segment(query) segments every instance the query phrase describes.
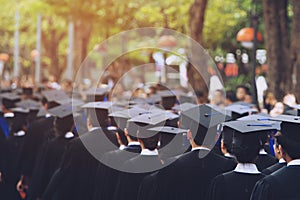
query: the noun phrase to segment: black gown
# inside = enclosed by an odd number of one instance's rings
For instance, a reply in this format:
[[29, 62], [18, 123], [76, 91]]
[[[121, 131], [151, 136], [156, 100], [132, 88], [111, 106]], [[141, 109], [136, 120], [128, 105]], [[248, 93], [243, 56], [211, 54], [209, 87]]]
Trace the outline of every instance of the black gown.
[[286, 162], [282, 163], [279, 163], [279, 162], [269, 167], [262, 171], [263, 174], [268, 175], [269, 175], [280, 169], [285, 166], [286, 166]]
[[125, 163], [123, 167], [132, 169], [134, 171], [138, 172], [142, 172], [143, 169], [147, 172], [139, 173], [121, 173], [119, 177], [114, 196], [113, 200], [128, 200], [137, 199], [140, 186], [144, 178], [148, 175], [152, 173], [151, 169], [156, 170], [161, 168], [162, 167], [162, 163], [161, 159], [157, 156], [153, 155], [140, 155], [131, 159]]
[[111, 200], [113, 197], [116, 187], [118, 178], [122, 172], [117, 169], [112, 168], [112, 167], [117, 166], [122, 166], [125, 162], [129, 160], [141, 152], [141, 148], [140, 145], [129, 145], [123, 150], [119, 150], [119, 149], [109, 152], [105, 154], [103, 159], [103, 163], [100, 163], [97, 170], [97, 176], [95, 186], [95, 193], [93, 199], [96, 200], [100, 199], [103, 200]]
[[251, 196], [251, 200], [277, 200], [286, 199], [293, 200], [300, 199], [299, 181], [300, 179], [300, 166], [287, 166], [282, 168], [274, 173], [257, 182], [255, 186]]
[[269, 154], [259, 154], [257, 160], [256, 159], [255, 163], [259, 171], [262, 171], [267, 168], [277, 163], [278, 161], [275, 157]]
[[232, 171], [232, 172], [225, 173], [220, 175], [213, 179], [208, 194], [207, 200], [221, 200], [226, 199], [235, 200], [250, 199], [251, 194], [254, 187], [257, 181], [265, 177], [264, 176], [264, 175], [260, 173], [261, 174], [254, 174], [244, 173]]
[[[151, 195], [160, 200], [172, 200], [176, 199], [180, 200], [191, 199], [195, 199], [196, 196], [198, 200], [199, 199], [204, 199], [205, 198], [210, 181], [216, 176], [222, 173], [230, 171], [234, 169], [237, 164], [232, 160], [227, 159], [212, 152], [207, 153], [209, 151], [204, 149], [202, 150], [195, 150], [187, 153], [178, 158], [176, 161], [160, 171], [145, 178], [141, 186], [139, 196], [141, 200], [143, 196], [151, 193]], [[199, 152], [207, 154], [204, 158], [199, 158]], [[154, 191], [150, 191], [151, 187]]]
[[18, 162], [17, 164], [20, 171], [22, 175], [24, 175], [29, 178], [31, 177], [38, 154], [41, 150], [42, 146], [44, 145], [47, 140], [51, 138], [54, 131], [53, 130], [53, 125], [54, 117], [47, 117], [49, 118], [42, 117], [33, 122], [28, 129], [27, 132], [26, 136], [24, 138], [24, 145], [22, 146], [20, 154], [18, 158]]
[[54, 173], [58, 168], [62, 158], [62, 156], [64, 152], [67, 145], [74, 137], [66, 138], [66, 137], [62, 135], [54, 138], [48, 142], [44, 145], [42, 150], [37, 159], [29, 187], [28, 195], [27, 200], [34, 200], [37, 198], [41, 198], [51, 178]]
[[[106, 135], [113, 135], [114, 133], [106, 129], [97, 128], [92, 131], [87, 133], [83, 135], [78, 138], [72, 140], [69, 144], [63, 156], [62, 161], [58, 170], [54, 174], [51, 179], [46, 189], [42, 199], [45, 200], [55, 200], [70, 199], [75, 200], [92, 199], [94, 193], [96, 174], [99, 163], [98, 159], [102, 160], [103, 154], [116, 148], [117, 147], [113, 144], [108, 145], [110, 139], [107, 138]], [[85, 145], [90, 145], [88, 150]], [[90, 153], [91, 151], [93, 155]]]

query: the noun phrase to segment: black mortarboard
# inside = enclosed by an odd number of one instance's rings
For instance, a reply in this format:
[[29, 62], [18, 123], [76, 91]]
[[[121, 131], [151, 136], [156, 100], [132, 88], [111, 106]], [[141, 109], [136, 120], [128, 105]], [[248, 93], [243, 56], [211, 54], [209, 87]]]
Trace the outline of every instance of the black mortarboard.
[[162, 100], [161, 103], [163, 107], [167, 110], [171, 110], [172, 108], [175, 104], [177, 99], [176, 100], [176, 95], [174, 91], [166, 90], [162, 91], [159, 91], [157, 94], [161, 96]]
[[226, 117], [226, 115], [209, 106], [210, 105], [203, 104], [185, 111], [181, 113], [180, 122], [181, 127], [185, 129], [190, 129], [194, 137], [194, 138], [198, 145], [204, 144], [209, 147], [215, 143], [216, 136], [217, 132], [217, 126], [227, 120], [230, 120], [230, 118]]
[[155, 126], [163, 126], [168, 118], [166, 115], [158, 114], [146, 113], [148, 114], [144, 114], [134, 117], [127, 122], [131, 123], [134, 122], [138, 127], [139, 137], [145, 138], [153, 136], [153, 135], [146, 130]]
[[300, 126], [300, 117], [296, 116], [286, 115], [279, 115], [279, 116], [272, 118], [272, 120], [277, 121], [281, 121], [281, 134], [285, 137], [296, 142], [300, 143], [300, 136], [299, 132]]
[[39, 110], [41, 106], [41, 103], [30, 99], [26, 99], [28, 100], [23, 100], [17, 103], [16, 102], [16, 106], [27, 109], [32, 110]]
[[[262, 143], [262, 138], [274, 131], [276, 131], [276, 127], [271, 124], [264, 123], [259, 121], [246, 121], [243, 120], [239, 121], [232, 121], [223, 123], [223, 128], [222, 133], [224, 142], [227, 146], [228, 150], [238, 157], [238, 159], [246, 159], [239, 156], [243, 152], [247, 152], [249, 155], [251, 160], [257, 155]], [[248, 158], [243, 162], [250, 162], [250, 160], [247, 160]], [[249, 149], [254, 148], [251, 150]]]
[[62, 118], [72, 115], [73, 111], [73, 109], [72, 104], [63, 104], [65, 105], [61, 105], [48, 110], [49, 113], [54, 116], [60, 118]]
[[108, 88], [91, 88], [93, 89], [89, 89], [89, 90], [84, 92], [85, 96], [85, 101], [87, 102], [91, 102], [104, 101], [108, 94], [109, 90]]
[[161, 96], [157, 94], [154, 94], [152, 95], [146, 99], [146, 102], [152, 105], [154, 104], [158, 104], [162, 101], [162, 97]]
[[262, 122], [266, 124], [270, 124], [276, 128], [278, 130], [280, 130], [280, 126], [281, 122], [272, 121], [272, 117], [270, 115], [262, 113], [260, 113], [256, 114], [250, 115], [236, 119], [239, 121], [257, 121]]
[[291, 107], [295, 109], [288, 111], [286, 112], [290, 112], [291, 115], [295, 115], [300, 116], [300, 104], [295, 105], [291, 106]]
[[231, 111], [232, 113], [232, 119], [235, 119], [249, 115], [249, 114], [257, 112], [257, 108], [256, 110], [255, 108], [243, 105], [235, 104], [234, 106], [233, 104], [228, 106], [224, 109]]
[[180, 104], [187, 103], [196, 104], [196, 102], [197, 102], [195, 97], [184, 94], [181, 94], [179, 97], [179, 102]]
[[113, 123], [113, 125], [115, 125], [122, 130], [126, 129], [127, 121], [130, 119], [134, 117], [142, 114], [148, 111], [146, 110], [141, 108], [135, 107], [132, 108], [123, 110], [114, 112], [110, 114], [109, 113], [109, 118], [110, 116]]
[[178, 134], [186, 133], [187, 131], [186, 129], [182, 129], [168, 126], [156, 126], [158, 127], [154, 127], [147, 130], [152, 131], [154, 131], [159, 132], [165, 134], [177, 135]]
[[22, 98], [18, 95], [14, 93], [2, 93], [1, 95], [2, 105], [3, 105], [8, 109], [15, 107], [15, 103], [19, 102], [21, 99]]
[[58, 100], [64, 99], [68, 99], [69, 98], [67, 94], [64, 91], [60, 90], [46, 90], [48, 91], [43, 91], [42, 94], [46, 99], [49, 102], [54, 102]]
[[112, 106], [113, 105], [112, 102], [105, 102], [102, 101], [98, 102], [90, 102], [82, 106], [83, 109], [87, 109], [88, 115], [89, 115], [91, 119], [89, 119], [94, 121], [95, 124], [97, 122], [101, 127], [109, 125], [108, 124], [108, 118], [109, 110]]
[[197, 107], [197, 105], [192, 103], [184, 103], [177, 105], [173, 107], [173, 110], [177, 112], [184, 111], [192, 108]]

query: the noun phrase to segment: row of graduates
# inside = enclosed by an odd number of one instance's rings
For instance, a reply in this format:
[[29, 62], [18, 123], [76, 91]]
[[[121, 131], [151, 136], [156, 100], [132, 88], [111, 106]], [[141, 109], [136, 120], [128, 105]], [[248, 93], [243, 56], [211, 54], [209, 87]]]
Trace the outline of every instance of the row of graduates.
[[[276, 130], [272, 123], [263, 123], [261, 119], [266, 116], [250, 116], [250, 119], [228, 122], [223, 124], [221, 149], [225, 156], [220, 155], [217, 151], [212, 150], [218, 135], [217, 127], [226, 118], [226, 114], [217, 109], [207, 105], [194, 106], [181, 112], [181, 129], [175, 128], [166, 115], [156, 110], [148, 112], [136, 107], [128, 110], [123, 110], [111, 113], [117, 119], [123, 111], [122, 119], [126, 119], [126, 130], [120, 121], [115, 125], [121, 125], [117, 131], [109, 127], [108, 113], [109, 103], [99, 102], [91, 103], [85, 106], [87, 115], [87, 132], [77, 137], [76, 130], [80, 132], [82, 127], [75, 126], [70, 103], [59, 105], [52, 105], [50, 99], [44, 101], [45, 114], [34, 120], [26, 130], [26, 135], [11, 134], [5, 141], [3, 146], [15, 150], [15, 156], [4, 149], [1, 155], [2, 166], [10, 166], [3, 168], [3, 186], [0, 195], [5, 199], [19, 199], [15, 186], [18, 185], [19, 192], [26, 192], [26, 199], [189, 199], [193, 198], [204, 199], [249, 199], [256, 182], [265, 176], [259, 171], [270, 173], [284, 166], [282, 159], [275, 165], [277, 161], [264, 151], [263, 146], [268, 134]], [[300, 140], [295, 131], [299, 125], [295, 117], [285, 116], [277, 119], [284, 124], [282, 135], [278, 136], [278, 145], [282, 157], [289, 161], [297, 159], [297, 148], [288, 149], [290, 134], [295, 142]], [[276, 190], [267, 178], [257, 184], [253, 199], [270, 199], [278, 197], [275, 193], [283, 190]], [[285, 179], [286, 183], [280, 184], [284, 186], [295, 183], [298, 167], [294, 167], [295, 172], [288, 172], [292, 176]], [[17, 146], [11, 146], [8, 141], [12, 138], [23, 139]], [[9, 177], [6, 169], [14, 169], [14, 178], [7, 182], [5, 176]], [[284, 190], [281, 195], [299, 195], [296, 190]], [[10, 113], [9, 108], [5, 108], [1, 110], [6, 117]], [[15, 158], [15, 163], [10, 162], [8, 158]], [[5, 107], [6, 103], [2, 99], [2, 103]], [[18, 112], [14, 111], [16, 117]], [[271, 168], [265, 169], [274, 164]]]

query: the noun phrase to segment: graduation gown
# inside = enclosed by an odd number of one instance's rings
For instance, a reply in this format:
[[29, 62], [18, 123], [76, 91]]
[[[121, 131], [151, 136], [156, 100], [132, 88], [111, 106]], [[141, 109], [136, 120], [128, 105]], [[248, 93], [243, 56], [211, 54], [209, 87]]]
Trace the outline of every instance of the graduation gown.
[[102, 160], [103, 154], [116, 148], [114, 144], [109, 144], [109, 139], [105, 136], [109, 134], [115, 134], [106, 129], [97, 128], [92, 131], [85, 134], [78, 138], [72, 140], [69, 144], [65, 152], [58, 170], [54, 174], [49, 183], [46, 189], [42, 199], [45, 200], [54, 200], [71, 199], [73, 200], [92, 199], [94, 193], [95, 183], [96, 174], [99, 163], [98, 159]]
[[[233, 160], [227, 159], [212, 152], [206, 149], [199, 149], [187, 153], [181, 156], [176, 160], [172, 159], [168, 162], [173, 163], [157, 172], [151, 175], [144, 179], [143, 183], [140, 188], [139, 197], [140, 200], [144, 198], [147, 199], [147, 194], [149, 194], [156, 199], [163, 200], [170, 200], [179, 199], [177, 200], [193, 199], [197, 196], [197, 199], [204, 199], [210, 182], [214, 177], [222, 173], [233, 170], [236, 164]], [[199, 153], [208, 154], [203, 158], [199, 158]], [[151, 188], [154, 191], [150, 191]]]
[[62, 156], [64, 152], [67, 145], [74, 137], [66, 137], [65, 135], [61, 135], [54, 138], [45, 144], [41, 152], [38, 157], [36, 162], [34, 171], [30, 182], [27, 200], [34, 200], [37, 198], [41, 198], [51, 178], [54, 173], [58, 168], [62, 158]]
[[[150, 170], [156, 170], [161, 168], [162, 166], [162, 162], [158, 156], [159, 155], [145, 155], [141, 154], [141, 155], [135, 157], [126, 162], [123, 167], [139, 173], [121, 173], [119, 177], [114, 196], [113, 200], [121, 200], [119, 199], [128, 200], [137, 199], [138, 197], [139, 188], [142, 182], [145, 177], [153, 172], [153, 171]], [[145, 172], [142, 171], [145, 170]]]
[[292, 166], [287, 166], [280, 169], [274, 173], [257, 182], [251, 196], [251, 200], [268, 200], [295, 199], [300, 199], [299, 181], [300, 179], [300, 167], [299, 165], [296, 165]]
[[245, 199], [245, 200], [250, 198], [252, 191], [257, 181], [265, 177], [264, 176], [264, 175], [260, 173], [254, 174], [243, 172], [232, 171], [216, 176], [211, 183], [207, 198], [205, 199], [210, 200], [219, 200], [223, 199], [238, 200]]
[[277, 163], [278, 161], [275, 157], [269, 154], [259, 154], [257, 160], [255, 161], [255, 165], [256, 164], [259, 171], [262, 171], [267, 168]]
[[41, 150], [41, 149], [45, 142], [51, 138], [53, 134], [53, 125], [54, 117], [42, 117], [33, 122], [29, 127], [27, 131], [27, 133], [24, 139], [24, 145], [22, 146], [20, 154], [18, 160], [18, 167], [22, 175], [24, 175], [29, 178], [30, 177], [31, 177], [38, 154]]
[[103, 163], [100, 163], [97, 170], [97, 174], [95, 186], [95, 193], [93, 199], [96, 200], [100, 199], [103, 200], [111, 200], [113, 197], [117, 184], [118, 178], [122, 172], [116, 169], [110, 167], [116, 166], [120, 166], [124, 165], [124, 163], [134, 157], [141, 152], [141, 148], [140, 145], [128, 145], [125, 149], [121, 150], [118, 149], [107, 153], [105, 154], [103, 159]]
[[285, 166], [286, 166], [286, 162], [279, 162], [269, 167], [262, 171], [263, 174], [268, 175], [269, 175], [280, 169]]

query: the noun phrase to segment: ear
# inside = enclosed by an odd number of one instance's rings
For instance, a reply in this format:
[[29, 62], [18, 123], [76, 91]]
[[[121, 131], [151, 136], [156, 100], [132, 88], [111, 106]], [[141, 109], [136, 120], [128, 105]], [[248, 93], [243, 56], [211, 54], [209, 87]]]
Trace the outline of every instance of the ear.
[[284, 150], [280, 144], [279, 144], [278, 148], [279, 148], [280, 155], [283, 157], [285, 157], [286, 154]]
[[180, 128], [180, 120], [178, 120], [177, 123], [177, 127]]
[[192, 132], [189, 130], [187, 132], [187, 139], [190, 140], [188, 141], [193, 140]]
[[125, 128], [124, 130], [124, 134], [127, 138], [129, 136], [127, 128]]

